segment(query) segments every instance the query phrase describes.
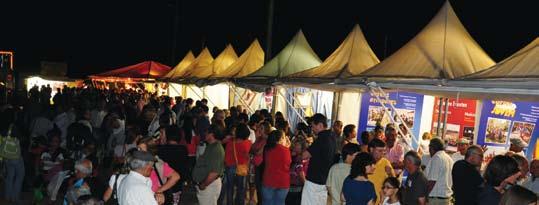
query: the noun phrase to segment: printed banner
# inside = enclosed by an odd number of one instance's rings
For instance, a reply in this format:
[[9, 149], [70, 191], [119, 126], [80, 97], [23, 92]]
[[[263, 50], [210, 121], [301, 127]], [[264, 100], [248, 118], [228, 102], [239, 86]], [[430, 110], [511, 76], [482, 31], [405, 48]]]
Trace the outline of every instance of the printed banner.
[[[450, 98], [448, 101], [448, 107], [447, 122], [445, 140], [448, 141], [450, 146], [456, 146], [456, 141], [460, 138], [465, 137], [473, 142], [474, 135], [474, 131], [476, 115], [476, 100], [460, 99], [454, 99]], [[434, 103], [431, 133], [436, 134], [437, 132], [438, 117], [440, 101], [440, 98], [436, 98]], [[443, 118], [445, 111], [442, 100], [442, 114], [440, 118], [441, 123], [443, 123]], [[440, 127], [440, 136], [443, 129]]]
[[[419, 139], [420, 133], [419, 133], [424, 95], [406, 92], [392, 92], [386, 93], [389, 99], [389, 103], [393, 104], [396, 110], [392, 110], [387, 101], [385, 96], [380, 96], [380, 98], [384, 103], [390, 114], [384, 111], [384, 109], [376, 97], [367, 92], [362, 94], [361, 107], [358, 129], [358, 133], [366, 130], [369, 131], [373, 130], [377, 123], [384, 127], [391, 122], [390, 117], [394, 117], [395, 121], [400, 123], [396, 115], [397, 114], [401, 117], [416, 138]], [[412, 146], [416, 147], [417, 146], [414, 142]]]
[[[510, 143], [510, 138], [520, 138], [530, 146], [528, 147], [535, 147], [536, 141], [536, 137], [539, 133], [538, 129], [536, 129], [539, 117], [539, 103], [519, 102], [484, 100], [478, 133], [478, 138], [477, 143], [480, 145], [484, 145], [502, 147], [509, 147]], [[528, 157], [532, 156], [533, 152], [527, 152]]]

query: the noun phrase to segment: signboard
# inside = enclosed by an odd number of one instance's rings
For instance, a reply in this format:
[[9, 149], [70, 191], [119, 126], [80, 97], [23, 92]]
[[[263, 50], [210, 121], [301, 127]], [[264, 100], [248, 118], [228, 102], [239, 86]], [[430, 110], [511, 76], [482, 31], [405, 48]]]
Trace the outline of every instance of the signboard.
[[[390, 117], [393, 117], [396, 121], [400, 123], [396, 115], [397, 113], [401, 117], [417, 139], [420, 135], [419, 131], [421, 119], [423, 100], [424, 96], [420, 94], [405, 92], [392, 92], [386, 93], [389, 98], [389, 102], [386, 102], [386, 96], [379, 96], [390, 113], [384, 111], [384, 109], [376, 97], [371, 95], [371, 93], [363, 93], [362, 95], [360, 116], [358, 128], [358, 132], [365, 131], [372, 131], [378, 122], [384, 127], [391, 122]], [[388, 103], [392, 103], [397, 110], [392, 110]], [[416, 146], [414, 142], [414, 147]]]
[[[478, 138], [477, 143], [480, 145], [484, 145], [500, 147], [508, 147], [510, 144], [509, 139], [513, 137], [517, 137], [528, 143], [530, 147], [535, 147], [536, 142], [536, 137], [539, 133], [537, 126], [539, 115], [539, 103], [519, 102], [500, 101], [490, 100], [484, 100], [478, 132]], [[528, 158], [533, 154], [528, 151]]]
[[[474, 131], [476, 115], [476, 100], [460, 99], [456, 99], [450, 98], [448, 101], [448, 107], [447, 122], [445, 139], [452, 145], [457, 143], [455, 142], [460, 138], [465, 137], [472, 141], [474, 137], [473, 135]], [[431, 133], [436, 133], [437, 129], [439, 108], [440, 102], [441, 104], [440, 98], [436, 98], [435, 101], [433, 110], [434, 110], [432, 121], [432, 126]], [[440, 119], [443, 124], [443, 116], [445, 113], [445, 109], [442, 102], [442, 115]], [[440, 134], [442, 131], [440, 127]]]

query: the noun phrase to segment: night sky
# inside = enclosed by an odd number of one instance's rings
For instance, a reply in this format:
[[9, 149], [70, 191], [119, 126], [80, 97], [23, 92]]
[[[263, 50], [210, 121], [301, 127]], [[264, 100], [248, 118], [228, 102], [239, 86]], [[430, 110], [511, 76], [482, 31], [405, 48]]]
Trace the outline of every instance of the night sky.
[[[215, 57], [227, 44], [231, 42], [239, 56], [254, 39], [258, 38], [265, 48], [266, 23], [268, 0], [230, 1], [178, 1], [180, 18], [178, 40], [175, 56], [171, 56], [173, 45], [174, 0], [122, 1], [111, 0], [73, 1], [17, 1], [0, 2], [0, 50], [14, 50], [16, 69], [27, 71], [39, 71], [39, 61], [67, 61], [70, 77], [79, 77], [148, 60], [154, 60], [173, 66], [191, 49], [197, 54], [207, 45]], [[273, 55], [279, 51], [301, 27], [315, 52], [323, 59], [335, 49], [356, 23], [360, 24], [371, 46], [380, 59], [391, 54], [412, 38], [426, 25], [443, 4], [443, 0], [421, 0], [331, 1], [275, 0], [275, 11], [273, 41]], [[475, 1], [453, 0], [452, 4], [461, 21], [475, 39], [495, 61], [500, 61], [532, 41], [539, 34], [538, 17], [534, 1]]]

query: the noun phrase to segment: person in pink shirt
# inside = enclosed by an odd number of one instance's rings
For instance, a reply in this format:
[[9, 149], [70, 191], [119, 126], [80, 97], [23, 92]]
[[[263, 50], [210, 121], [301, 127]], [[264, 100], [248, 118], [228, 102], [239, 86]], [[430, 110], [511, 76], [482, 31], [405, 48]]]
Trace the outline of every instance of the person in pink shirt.
[[392, 166], [395, 170], [402, 170], [403, 166], [404, 154], [404, 149], [400, 144], [396, 143], [397, 135], [398, 137], [396, 129], [392, 127], [388, 127], [385, 132], [387, 150], [386, 153], [386, 158], [391, 162]]

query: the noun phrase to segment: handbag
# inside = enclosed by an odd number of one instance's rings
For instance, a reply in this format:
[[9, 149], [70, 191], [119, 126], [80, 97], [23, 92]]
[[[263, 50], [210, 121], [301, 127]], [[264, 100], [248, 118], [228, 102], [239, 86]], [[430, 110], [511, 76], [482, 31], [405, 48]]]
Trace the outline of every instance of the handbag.
[[239, 164], [238, 162], [235, 143], [235, 140], [232, 141], [233, 145], [233, 148], [234, 156], [236, 164], [236, 171], [235, 171], [237, 176], [247, 176], [248, 174], [249, 168], [248, 164]]
[[18, 159], [21, 157], [20, 152], [20, 144], [18, 139], [14, 137], [11, 136], [12, 132], [13, 124], [11, 124], [8, 129], [7, 134], [5, 137], [0, 137], [0, 156], [1, 158], [10, 159]]
[[116, 174], [115, 177], [115, 181], [114, 183], [112, 192], [111, 197], [105, 204], [108, 205], [119, 205], [117, 194], [117, 186], [118, 179], [120, 174]]

